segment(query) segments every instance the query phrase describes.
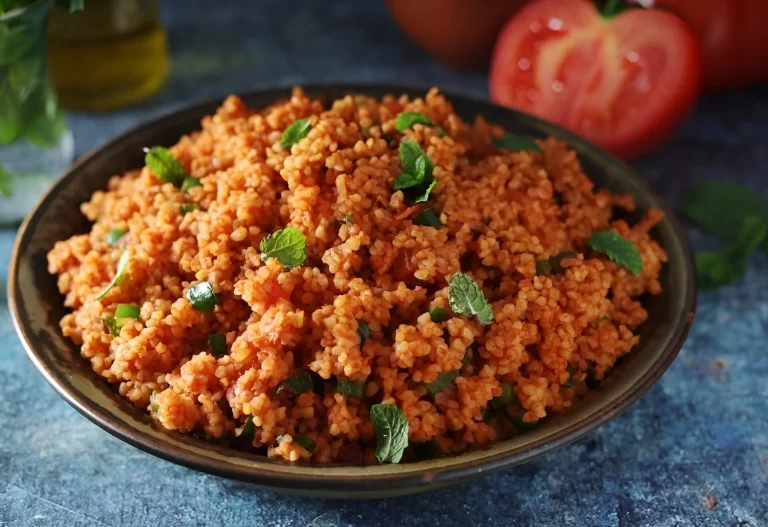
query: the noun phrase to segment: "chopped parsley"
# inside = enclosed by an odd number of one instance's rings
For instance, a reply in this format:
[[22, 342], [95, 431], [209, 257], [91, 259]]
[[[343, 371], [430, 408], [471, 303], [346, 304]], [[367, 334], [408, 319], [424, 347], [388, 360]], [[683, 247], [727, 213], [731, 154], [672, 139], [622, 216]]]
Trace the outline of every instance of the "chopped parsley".
[[284, 266], [290, 268], [296, 267], [302, 264], [306, 258], [306, 240], [303, 234], [296, 228], [292, 226], [288, 226], [271, 234], [260, 243], [260, 250], [262, 254], [262, 260], [265, 261], [269, 258], [275, 258]]
[[307, 136], [312, 127], [310, 118], [295, 120], [284, 132], [281, 138], [280, 144], [284, 150], [290, 151], [291, 147]]
[[398, 463], [408, 445], [409, 422], [397, 406], [386, 404], [377, 404], [370, 407], [370, 414], [377, 438], [376, 456], [379, 463]]
[[635, 244], [619, 235], [615, 230], [605, 230], [593, 233], [588, 242], [591, 248], [596, 251], [605, 254], [614, 262], [630, 271], [634, 276], [639, 276], [642, 271], [643, 261], [641, 256]]
[[174, 156], [169, 149], [160, 146], [156, 146], [151, 148], [144, 148], [145, 156], [145, 163], [159, 180], [164, 183], [171, 183], [177, 188], [181, 187], [188, 174], [184, 167]]
[[129, 255], [127, 251], [124, 251], [120, 256], [118, 261], [115, 275], [112, 280], [108, 285], [95, 299], [99, 300], [106, 296], [113, 287], [119, 283], [122, 279], [129, 262]]
[[493, 320], [493, 311], [492, 307], [484, 295], [482, 290], [472, 278], [463, 273], [455, 273], [449, 281], [449, 301], [452, 311], [469, 317], [476, 315], [478, 322], [484, 325], [490, 324]]

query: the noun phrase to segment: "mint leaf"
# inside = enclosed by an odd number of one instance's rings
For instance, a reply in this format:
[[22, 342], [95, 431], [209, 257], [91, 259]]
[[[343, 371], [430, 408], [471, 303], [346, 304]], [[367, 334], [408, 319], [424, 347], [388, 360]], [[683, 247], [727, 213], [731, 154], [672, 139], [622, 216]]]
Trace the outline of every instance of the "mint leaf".
[[439, 393], [450, 386], [454, 381], [458, 375], [459, 371], [450, 371], [448, 372], [441, 372], [438, 376], [435, 381], [426, 385], [427, 390], [433, 397]]
[[605, 254], [613, 261], [619, 265], [627, 269], [635, 276], [639, 276], [642, 270], [643, 264], [642, 258], [636, 246], [630, 241], [619, 235], [616, 231], [610, 230], [594, 232], [588, 243], [593, 250]]
[[765, 240], [768, 232], [768, 225], [762, 220], [755, 216], [748, 216], [743, 222], [735, 241], [718, 252], [700, 252], [695, 255], [695, 263], [698, 277], [704, 287], [715, 287], [729, 284], [737, 280], [745, 272], [747, 261], [756, 248]]
[[15, 140], [19, 133], [20, 122], [22, 121], [20, 112], [15, 100], [11, 93], [7, 83], [0, 85], [0, 145], [8, 144]]
[[8, 67], [8, 85], [17, 101], [22, 104], [33, 92], [38, 83], [42, 77], [42, 60], [39, 58], [31, 58], [14, 63]]
[[185, 177], [181, 185], [181, 191], [188, 192], [191, 188], [195, 187], [202, 186], [202, 184], [199, 179], [191, 177]]
[[253, 436], [255, 433], [255, 424], [253, 420], [253, 416], [249, 415], [246, 420], [240, 432], [237, 437], [242, 437], [247, 438]]
[[18, 25], [14, 27], [9, 27], [7, 23], [0, 23], [0, 66], [8, 65], [16, 62], [23, 58], [32, 48], [36, 44], [39, 37], [43, 34], [32, 30], [26, 25]]
[[144, 148], [145, 156], [145, 163], [150, 169], [157, 179], [164, 183], [171, 183], [177, 188], [181, 187], [185, 179], [188, 175], [186, 170], [182, 164], [175, 158], [169, 149], [159, 146], [150, 148]]
[[365, 382], [357, 382], [345, 379], [339, 379], [337, 389], [338, 393], [348, 397], [358, 398], [362, 399], [365, 394]]
[[417, 124], [421, 124], [432, 127], [438, 128], [442, 135], [447, 135], [444, 129], [439, 126], [422, 113], [414, 112], [403, 112], [398, 114], [395, 120], [395, 127], [397, 131], [401, 133]]
[[550, 274], [550, 268], [548, 259], [540, 259], [535, 261], [536, 269], [536, 276], [546, 276]]
[[408, 445], [408, 439], [409, 425], [408, 421], [398, 407], [387, 404], [377, 404], [370, 407], [370, 415], [377, 438], [376, 456], [379, 463], [398, 463], [401, 459], [404, 451]]
[[109, 291], [122, 280], [123, 276], [128, 264], [129, 260], [129, 255], [127, 251], [124, 251], [119, 258], [117, 265], [116, 272], [114, 277], [110, 283], [105, 289], [105, 290], [96, 297], [97, 300], [99, 300], [106, 296]]
[[[426, 162], [428, 159], [426, 154], [419, 145], [412, 141], [403, 141], [399, 148], [399, 154], [402, 168], [405, 173], [417, 174], [416, 162], [420, 157], [424, 157]], [[429, 162], [425, 170], [428, 169], [431, 173], [431, 162]]]
[[283, 391], [287, 391], [295, 396], [305, 392], [314, 390], [314, 383], [311, 375], [308, 371], [303, 371], [298, 374], [283, 381], [277, 388], [273, 397], [273, 399], [280, 393]]
[[[314, 451], [316, 447], [316, 442], [313, 440], [302, 435], [295, 435], [291, 436], [292, 442], [297, 444], [305, 449], [310, 453]], [[280, 444], [286, 439], [287, 435], [281, 435], [276, 438], [277, 443]]]
[[534, 151], [541, 152], [543, 151], [532, 138], [509, 133], [501, 138], [495, 138], [490, 141], [498, 148], [506, 150], [527, 151]]
[[260, 247], [263, 262], [269, 257], [276, 258], [283, 266], [291, 268], [301, 265], [306, 260], [306, 240], [303, 234], [296, 228], [292, 226], [288, 226], [283, 229], [277, 231], [271, 234], [261, 242]]
[[431, 193], [435, 189], [437, 182], [435, 179], [430, 176], [428, 185], [425, 187], [422, 185], [407, 193], [406, 195], [408, 199], [409, 203], [414, 204], [422, 203], [428, 201]]
[[116, 245], [119, 241], [128, 231], [121, 229], [111, 229], [107, 234], [105, 238], [106, 243], [111, 246]]
[[284, 150], [290, 151], [292, 146], [307, 136], [312, 127], [310, 118], [305, 119], [299, 119], [292, 123], [283, 133], [280, 144]]
[[438, 216], [431, 208], [428, 208], [423, 211], [417, 215], [412, 220], [414, 224], [424, 226], [430, 226], [439, 229], [442, 225]]
[[481, 289], [473, 279], [464, 273], [455, 273], [449, 281], [449, 304], [454, 313], [465, 315], [470, 317], [476, 314], [478, 322], [484, 325], [490, 324], [493, 319], [493, 312], [492, 307], [485, 297]]
[[394, 182], [393, 189], [398, 190], [409, 188], [417, 186], [421, 183], [416, 176], [406, 173], [398, 175]]
[[1, 165], [0, 167], [0, 195], [5, 197], [9, 197], [13, 195], [13, 186], [12, 177], [10, 173], [5, 170]]
[[[747, 217], [754, 216], [768, 223], [768, 205], [754, 193], [746, 188], [729, 181], [709, 181], [695, 186], [681, 201], [680, 206], [683, 213], [701, 229], [727, 240], [734, 240], [738, 237], [742, 224]], [[764, 251], [768, 252], [768, 240], [764, 240], [762, 247]]]

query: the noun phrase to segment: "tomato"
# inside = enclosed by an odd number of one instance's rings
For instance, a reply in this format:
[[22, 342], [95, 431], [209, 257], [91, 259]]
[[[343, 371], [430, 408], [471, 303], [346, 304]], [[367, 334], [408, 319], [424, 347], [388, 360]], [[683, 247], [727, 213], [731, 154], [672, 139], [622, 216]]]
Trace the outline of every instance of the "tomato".
[[697, 36], [703, 51], [703, 78], [704, 88], [709, 90], [739, 87], [755, 82], [768, 79], [768, 45], [763, 34], [768, 18], [768, 0], [657, 0], [656, 5], [667, 8], [682, 18]]
[[628, 9], [609, 19], [603, 18], [589, 0], [536, 0], [519, 10], [502, 29], [493, 53], [490, 75], [490, 94], [494, 102], [523, 110], [559, 124], [581, 135], [625, 159], [631, 159], [649, 153], [674, 134], [695, 103], [701, 84], [701, 59], [700, 48], [691, 30], [676, 15], [657, 9]]
[[487, 67], [496, 36], [506, 20], [523, 4], [526, 0], [483, 0], [480, 7], [473, 0], [386, 0], [386, 6], [393, 18], [404, 32], [421, 47], [442, 62], [458, 69], [482, 69]]

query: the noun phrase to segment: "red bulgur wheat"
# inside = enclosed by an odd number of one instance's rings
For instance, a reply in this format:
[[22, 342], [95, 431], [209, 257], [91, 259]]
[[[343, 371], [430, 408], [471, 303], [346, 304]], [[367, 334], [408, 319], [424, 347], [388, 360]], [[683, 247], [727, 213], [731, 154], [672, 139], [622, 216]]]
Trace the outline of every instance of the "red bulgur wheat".
[[[47, 260], [71, 311], [60, 321], [63, 333], [74, 341], [95, 370], [136, 406], [148, 408], [163, 427], [221, 438], [237, 435], [250, 415], [255, 426], [251, 444], [291, 461], [375, 463], [375, 432], [368, 413], [373, 400], [397, 405], [409, 421], [410, 444], [435, 440], [445, 454], [519, 433], [511, 420], [483, 414], [506, 382], [512, 384], [518, 402], [508, 408], [527, 424], [568, 408], [586, 389], [588, 372], [598, 380], [639, 341], [633, 331], [648, 315], [636, 298], [643, 293], [660, 294], [658, 275], [667, 254], [648, 234], [663, 214], [651, 209], [636, 226], [612, 218], [615, 207], [632, 211], [633, 197], [595, 189], [568, 145], [553, 139], [537, 141], [543, 152], [497, 150], [490, 141], [505, 131], [478, 118], [470, 125], [454, 114], [451, 104], [433, 88], [424, 99], [348, 97], [333, 101], [329, 111], [296, 88], [290, 99], [263, 110], [248, 110], [237, 96], [228, 97], [215, 115], [202, 119], [202, 130], [181, 138], [170, 150], [201, 185], [184, 192], [162, 182], [146, 167], [110, 179], [108, 191], [98, 191], [80, 209], [94, 223], [91, 232], [56, 243]], [[433, 162], [437, 185], [430, 204], [443, 224], [440, 229], [411, 222], [425, 206], [408, 207], [402, 191], [392, 191], [394, 179], [402, 172], [397, 148], [404, 139], [418, 143]], [[447, 280], [461, 270], [479, 283], [494, 310], [494, 322], [484, 327], [475, 319], [450, 313]], [[262, 262], [258, 246], [267, 235], [288, 225], [296, 226], [306, 237], [308, 258], [301, 266], [286, 270], [275, 258]], [[613, 229], [637, 246], [644, 264], [639, 277], [588, 249], [587, 239], [600, 229]], [[278, 385], [305, 367], [326, 380], [324, 393], [275, 394]], [[199, 313], [183, 295], [185, 289], [201, 281], [211, 282], [221, 301], [210, 313]], [[113, 314], [119, 302], [140, 305], [140, 318], [127, 320], [114, 338], [100, 320]], [[279, 145], [283, 130], [299, 118], [311, 118], [312, 130], [287, 152]], [[568, 250], [578, 254], [562, 260], [563, 273], [536, 276], [536, 260]], [[446, 131], [419, 123], [399, 134], [393, 120], [402, 111], [422, 112]], [[364, 399], [337, 394], [335, 378], [366, 382]], [[100, 300], [96, 298], [112, 278], [122, 250], [131, 254], [124, 278]], [[462, 369], [448, 388], [432, 396], [425, 387], [442, 373]], [[227, 355], [213, 357], [207, 340], [213, 332], [226, 335]], [[449, 319], [435, 324], [427, 313], [432, 305], [449, 309]], [[111, 228], [129, 231], [114, 247], [104, 240]], [[367, 323], [371, 335], [361, 348], [357, 320]], [[316, 442], [311, 453], [294, 439], [299, 434]], [[201, 209], [181, 214], [180, 203], [197, 203]]]

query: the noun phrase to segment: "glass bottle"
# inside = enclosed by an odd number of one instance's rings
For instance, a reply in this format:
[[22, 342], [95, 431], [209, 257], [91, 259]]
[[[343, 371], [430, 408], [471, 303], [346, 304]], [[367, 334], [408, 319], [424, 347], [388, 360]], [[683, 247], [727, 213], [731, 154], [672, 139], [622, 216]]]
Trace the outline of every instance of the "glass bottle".
[[64, 108], [82, 110], [107, 110], [139, 102], [156, 93], [167, 79], [170, 67], [165, 30], [160, 25], [156, 0], [86, 0], [84, 10], [71, 14], [61, 6], [53, 8], [48, 35], [48, 52], [50, 75]]

